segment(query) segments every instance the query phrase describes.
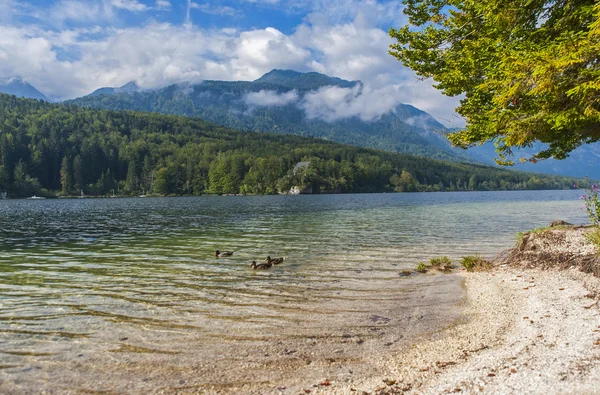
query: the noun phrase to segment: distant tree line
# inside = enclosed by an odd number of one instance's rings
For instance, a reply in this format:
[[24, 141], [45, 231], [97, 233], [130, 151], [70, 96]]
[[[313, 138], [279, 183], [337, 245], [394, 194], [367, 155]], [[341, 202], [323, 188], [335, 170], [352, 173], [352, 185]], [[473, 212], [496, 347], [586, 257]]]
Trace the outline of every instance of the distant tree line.
[[[327, 141], [295, 136], [240, 132], [192, 118], [124, 111], [89, 110], [72, 105], [52, 104], [0, 94], [0, 190], [13, 197], [47, 194], [77, 195], [82, 191], [87, 195], [104, 195], [112, 193], [131, 195], [143, 193], [166, 195], [240, 194], [272, 194], [288, 192], [293, 186], [305, 190], [312, 189], [313, 193], [443, 191], [537, 189], [561, 189], [571, 187], [575, 179], [511, 171], [486, 166], [441, 161], [344, 145]], [[308, 162], [308, 165], [293, 169], [298, 162]]]

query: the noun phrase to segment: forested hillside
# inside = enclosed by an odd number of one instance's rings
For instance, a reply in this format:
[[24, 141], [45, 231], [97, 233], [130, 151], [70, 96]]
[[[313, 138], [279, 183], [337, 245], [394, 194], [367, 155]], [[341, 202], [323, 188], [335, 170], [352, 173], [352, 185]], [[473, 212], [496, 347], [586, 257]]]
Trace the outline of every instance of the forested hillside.
[[[302, 73], [289, 70], [274, 70], [254, 81], [207, 81], [197, 84], [178, 84], [155, 90], [131, 89], [135, 84], [131, 83], [119, 88], [101, 88], [89, 95], [69, 102], [82, 106], [99, 109], [145, 111], [198, 117], [211, 122], [239, 130], [317, 137], [348, 144], [440, 159], [475, 162], [464, 150], [452, 148], [441, 133], [445, 128], [428, 114], [410, 105], [400, 104], [390, 106], [389, 111], [374, 116], [363, 108], [378, 101], [385, 102], [385, 98], [373, 97], [366, 103], [356, 104], [364, 94], [361, 81], [348, 81], [317, 73]], [[330, 95], [344, 97], [333, 107], [320, 102]]]
[[288, 191], [293, 187], [318, 193], [348, 192], [482, 190], [493, 189], [543, 189], [570, 188], [574, 179], [515, 172], [485, 166], [448, 162], [343, 145], [328, 141], [295, 136], [240, 132], [197, 119], [175, 116], [119, 111], [92, 110], [70, 105], [52, 104], [0, 94], [0, 191], [8, 191], [9, 196], [26, 196], [55, 192], [66, 195], [78, 194], [82, 189], [87, 196], [107, 194], [114, 190], [121, 194], [155, 193], [160, 194], [217, 194], [224, 193], [271, 194]]

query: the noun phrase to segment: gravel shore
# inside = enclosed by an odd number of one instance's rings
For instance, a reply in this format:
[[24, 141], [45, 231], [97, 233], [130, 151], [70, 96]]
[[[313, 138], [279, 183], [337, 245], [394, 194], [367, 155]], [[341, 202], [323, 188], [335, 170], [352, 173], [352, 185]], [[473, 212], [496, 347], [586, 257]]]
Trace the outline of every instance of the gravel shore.
[[318, 389], [315, 393], [416, 393], [431, 394], [460, 392], [467, 393], [495, 393], [600, 394], [600, 279], [573, 269], [560, 271], [554, 270], [524, 270], [506, 266], [495, 268], [492, 272], [472, 273], [462, 272], [468, 293], [468, 308], [465, 321], [438, 333], [388, 360], [382, 368], [389, 377], [373, 377], [339, 389]]
[[[349, 299], [340, 303], [321, 306], [329, 309], [327, 319], [311, 321], [310, 311], [298, 309], [298, 319], [293, 326], [285, 322], [261, 332], [250, 332], [245, 342], [235, 337], [215, 344], [184, 342], [193, 352], [185, 353], [175, 349], [160, 353], [148, 348], [126, 348], [92, 354], [85, 359], [69, 358], [42, 365], [45, 354], [32, 355], [31, 367], [15, 369], [5, 362], [0, 372], [0, 394], [62, 393], [67, 394], [93, 393], [206, 394], [398, 394], [490, 393], [495, 394], [600, 394], [600, 278], [590, 274], [598, 271], [596, 250], [578, 228], [527, 233], [505, 263], [488, 271], [472, 273], [458, 268], [450, 274], [434, 272], [423, 275], [413, 273], [397, 276], [378, 290], [365, 292], [371, 299]], [[173, 332], [165, 335], [170, 345], [177, 339]], [[67, 370], [78, 372], [64, 379], [62, 372]], [[290, 298], [285, 308], [297, 309]]]
[[[600, 278], [571, 269], [564, 270], [532, 269], [510, 266], [499, 266], [489, 272], [469, 273], [460, 269], [451, 274], [434, 274], [435, 278], [457, 280], [462, 312], [450, 327], [443, 326], [436, 330], [417, 309], [409, 314], [427, 327], [415, 331], [406, 343], [393, 347], [394, 336], [401, 336], [393, 328], [403, 329], [396, 323], [380, 324], [386, 333], [372, 338], [361, 338], [342, 335], [317, 339], [309, 343], [302, 341], [275, 342], [271, 347], [261, 344], [255, 352], [238, 348], [239, 361], [229, 360], [230, 370], [220, 370], [226, 385], [219, 385], [217, 374], [207, 375], [191, 360], [184, 360], [178, 355], [172, 366], [162, 360], [154, 364], [141, 354], [140, 361], [121, 366], [125, 377], [149, 377], [166, 384], [160, 387], [150, 382], [144, 391], [132, 381], [123, 380], [114, 370], [98, 376], [94, 361], [70, 367], [87, 373], [80, 376], [92, 388], [112, 387], [110, 393], [207, 394], [398, 394], [488, 393], [515, 394], [533, 393], [558, 394], [600, 394]], [[78, 383], [57, 384], [58, 378], [50, 377], [46, 386], [32, 370], [20, 375], [16, 381], [0, 380], [0, 393], [14, 394], [31, 393], [86, 393]], [[428, 291], [448, 298], [453, 296], [433, 287], [427, 287]], [[180, 377], [186, 377], [178, 384], [169, 384]], [[315, 351], [332, 358], [319, 358]], [[219, 355], [215, 355], [215, 364], [219, 365]], [[448, 308], [448, 303], [440, 303], [441, 308]], [[383, 342], [391, 347], [376, 347]], [[115, 383], [108, 381], [107, 375], [111, 375]], [[466, 288], [460, 290], [460, 279]]]

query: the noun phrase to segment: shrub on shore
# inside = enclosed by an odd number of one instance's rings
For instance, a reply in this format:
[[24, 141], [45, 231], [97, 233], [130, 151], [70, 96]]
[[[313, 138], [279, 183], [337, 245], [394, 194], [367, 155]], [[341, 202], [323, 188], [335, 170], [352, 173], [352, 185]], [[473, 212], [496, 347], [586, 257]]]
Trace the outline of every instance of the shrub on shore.
[[564, 269], [575, 267], [586, 273], [591, 273], [596, 276], [600, 276], [600, 258], [599, 251], [600, 235], [599, 228], [592, 226], [556, 226], [540, 231], [523, 233], [515, 248], [501, 253], [494, 263], [513, 265], [530, 268], [547, 268]]
[[460, 262], [463, 267], [469, 272], [478, 271], [489, 270], [491, 267], [491, 263], [478, 255], [472, 255], [470, 256], [466, 256], [461, 258]]
[[550, 229], [550, 226], [544, 226], [542, 227], [536, 228], [528, 231], [520, 232], [519, 232], [516, 234], [517, 244], [520, 244], [526, 234], [535, 233], [540, 233]]
[[600, 246], [600, 228], [594, 228], [593, 230], [586, 234], [587, 239], [591, 242], [597, 246]]
[[415, 270], [420, 273], [426, 273], [428, 271], [427, 266], [424, 262], [419, 262]]
[[440, 256], [442, 257], [438, 257], [432, 258], [430, 259], [430, 263], [431, 267], [441, 271], [448, 271], [452, 269], [452, 261], [446, 256]]
[[588, 216], [593, 227], [591, 231], [586, 234], [586, 238], [592, 243], [598, 247], [600, 247], [600, 201], [598, 185], [594, 184], [579, 198], [585, 202], [585, 209]]
[[584, 200], [585, 204], [586, 212], [590, 220], [591, 224], [596, 227], [600, 227], [600, 203], [599, 190], [597, 184], [593, 184], [579, 199]]

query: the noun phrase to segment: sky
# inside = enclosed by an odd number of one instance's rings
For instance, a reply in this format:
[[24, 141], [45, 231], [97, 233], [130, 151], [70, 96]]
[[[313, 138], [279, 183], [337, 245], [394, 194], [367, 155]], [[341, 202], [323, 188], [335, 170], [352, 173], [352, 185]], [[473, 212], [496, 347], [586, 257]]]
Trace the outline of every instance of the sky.
[[135, 80], [141, 88], [156, 88], [180, 82], [200, 82], [204, 80], [254, 80], [273, 69], [290, 69], [303, 72], [314, 71], [345, 79], [363, 81], [364, 89], [360, 91], [334, 91], [320, 96], [316, 106], [325, 106], [331, 101], [346, 103], [358, 113], [367, 105], [370, 119], [391, 110], [398, 103], [411, 104], [429, 113], [447, 127], [459, 127], [465, 124], [454, 112], [459, 99], [442, 96], [432, 85], [432, 81], [422, 81], [387, 52], [393, 40], [386, 34], [389, 27], [401, 27], [406, 21], [401, 1], [366, 0], [28, 0], [0, 0], [0, 78], [20, 76], [49, 97], [60, 100], [83, 96], [101, 87], [118, 87]]

